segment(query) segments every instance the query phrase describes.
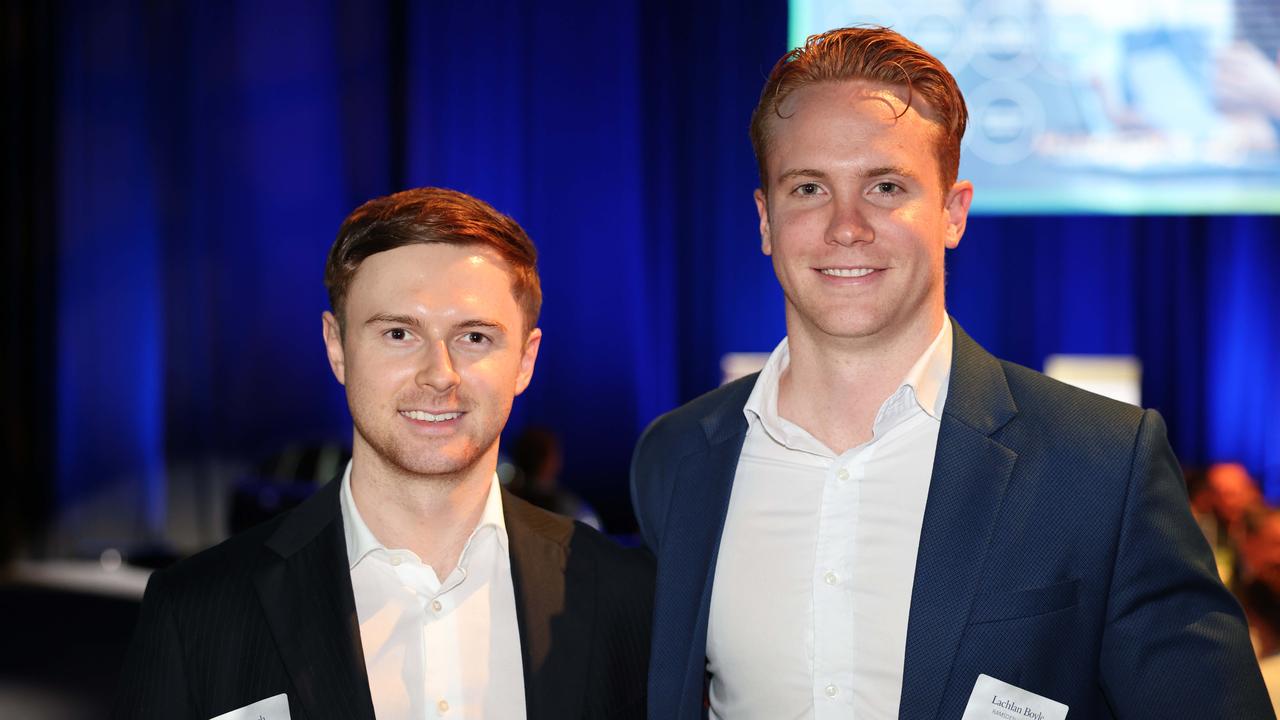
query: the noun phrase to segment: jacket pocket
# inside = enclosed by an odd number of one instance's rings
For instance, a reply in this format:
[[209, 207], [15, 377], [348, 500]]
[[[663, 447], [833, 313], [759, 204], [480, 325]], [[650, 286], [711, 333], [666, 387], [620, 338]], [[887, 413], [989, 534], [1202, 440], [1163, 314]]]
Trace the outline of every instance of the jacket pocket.
[[1073, 579], [1035, 588], [1008, 590], [994, 590], [981, 594], [976, 601], [969, 621], [971, 625], [1036, 616], [1075, 606], [1078, 602], [1079, 579]]

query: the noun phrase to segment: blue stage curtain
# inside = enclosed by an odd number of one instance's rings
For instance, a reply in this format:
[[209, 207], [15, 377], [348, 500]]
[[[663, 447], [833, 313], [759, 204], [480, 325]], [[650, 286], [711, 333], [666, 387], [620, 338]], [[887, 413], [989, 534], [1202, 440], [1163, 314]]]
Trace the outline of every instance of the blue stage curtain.
[[1184, 465], [1233, 460], [1245, 463], [1272, 498], [1280, 496], [1280, 297], [1280, 217], [1191, 217], [973, 217], [965, 238], [948, 259], [948, 305], [951, 312], [977, 340], [1001, 357], [1038, 369], [1050, 353], [1137, 355], [1143, 365], [1142, 404], [1160, 410], [1169, 425], [1171, 441]]
[[172, 479], [199, 484], [218, 466], [252, 463], [286, 442], [348, 435], [343, 395], [330, 375], [320, 341], [320, 314], [327, 304], [321, 281], [325, 254], [344, 215], [361, 200], [392, 190], [388, 171], [386, 18], [362, 3], [207, 2], [175, 3], [77, 2], [65, 8], [61, 39], [58, 275], [57, 485], [63, 535], [76, 538], [82, 551], [120, 540], [163, 539]]
[[[166, 494], [178, 482], [198, 482], [203, 468], [261, 458], [286, 442], [350, 437], [344, 399], [326, 364], [320, 337], [323, 259], [344, 214], [369, 197], [416, 185], [441, 185], [476, 194], [522, 222], [540, 248], [545, 295], [543, 351], [533, 385], [517, 403], [508, 435], [533, 422], [559, 430], [565, 441], [566, 479], [625, 531], [627, 465], [633, 440], [655, 415], [714, 386], [725, 351], [769, 351], [784, 333], [781, 296], [759, 242], [752, 192], [757, 177], [745, 129], [764, 77], [786, 46], [786, 2], [745, 6], [725, 0], [702, 2], [238, 2], [67, 2], [60, 40], [58, 168], [57, 489], [64, 526], [75, 525], [81, 546], [165, 535]], [[1242, 459], [1280, 493], [1276, 275], [1280, 268], [1276, 218], [977, 217], [949, 264], [951, 311], [991, 351], [1036, 368], [1051, 352], [1126, 352], [1143, 357], [1145, 401], [1165, 412], [1184, 460]]]

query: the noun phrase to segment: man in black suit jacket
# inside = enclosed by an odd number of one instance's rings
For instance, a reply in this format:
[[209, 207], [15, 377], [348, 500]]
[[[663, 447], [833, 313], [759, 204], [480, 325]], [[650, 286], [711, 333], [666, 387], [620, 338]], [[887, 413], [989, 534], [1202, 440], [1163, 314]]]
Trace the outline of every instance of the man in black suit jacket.
[[[114, 714], [121, 718], [369, 718], [423, 712], [425, 702], [438, 716], [557, 718], [644, 717], [653, 563], [643, 551], [626, 551], [582, 525], [538, 509], [500, 489], [496, 482], [497, 442], [515, 396], [528, 386], [541, 339], [536, 323], [540, 302], [535, 250], [517, 223], [472, 197], [428, 187], [373, 200], [348, 217], [331, 252], [325, 278], [334, 312], [324, 316], [325, 342], [334, 374], [345, 387], [355, 426], [352, 463], [345, 475], [280, 517], [152, 576]], [[459, 607], [480, 597], [468, 612], [484, 626], [488, 639], [460, 632], [447, 657], [428, 656], [421, 665], [386, 659], [413, 645], [427, 623], [406, 612], [395, 625], [409, 642], [394, 647], [380, 624], [406, 587], [418, 595], [403, 607], [442, 608], [433, 599], [461, 587], [446, 603]], [[425, 683], [456, 671], [462, 664], [463, 686], [449, 701], [420, 693]], [[396, 574], [403, 560], [440, 579], [423, 590]], [[491, 582], [478, 585], [467, 564], [483, 551], [497, 569]], [[374, 553], [353, 557], [363, 531], [383, 562], [373, 575], [356, 576], [360, 562], [368, 573]]]

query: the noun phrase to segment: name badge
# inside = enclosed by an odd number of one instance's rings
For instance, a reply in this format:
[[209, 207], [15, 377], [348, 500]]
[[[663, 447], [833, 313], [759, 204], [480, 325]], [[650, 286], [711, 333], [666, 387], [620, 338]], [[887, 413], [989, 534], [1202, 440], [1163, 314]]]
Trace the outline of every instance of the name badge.
[[961, 720], [1066, 720], [1068, 706], [996, 679], [982, 673], [978, 678]]
[[289, 720], [290, 716], [287, 694], [282, 693], [209, 719], [212, 720]]

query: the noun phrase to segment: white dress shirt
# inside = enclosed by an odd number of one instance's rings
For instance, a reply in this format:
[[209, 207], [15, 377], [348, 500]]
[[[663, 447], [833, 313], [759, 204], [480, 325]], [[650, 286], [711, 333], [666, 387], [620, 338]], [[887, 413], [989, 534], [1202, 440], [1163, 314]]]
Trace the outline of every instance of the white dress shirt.
[[457, 567], [441, 583], [434, 570], [410, 550], [385, 548], [362, 520], [350, 490], [351, 464], [344, 475], [340, 501], [361, 640], [376, 717], [380, 720], [439, 718], [525, 718], [523, 667], [505, 524], [498, 480], [494, 475], [480, 521], [462, 551]]
[[749, 425], [736, 471], [714, 577], [707, 641], [711, 717], [735, 720], [794, 718], [896, 719], [898, 715], [909, 610], [918, 545], [950, 372], [952, 330], [949, 320], [897, 389], [879, 408], [870, 441], [837, 455], [804, 429], [777, 414], [779, 381], [790, 360], [786, 338], [772, 352], [744, 408]]

